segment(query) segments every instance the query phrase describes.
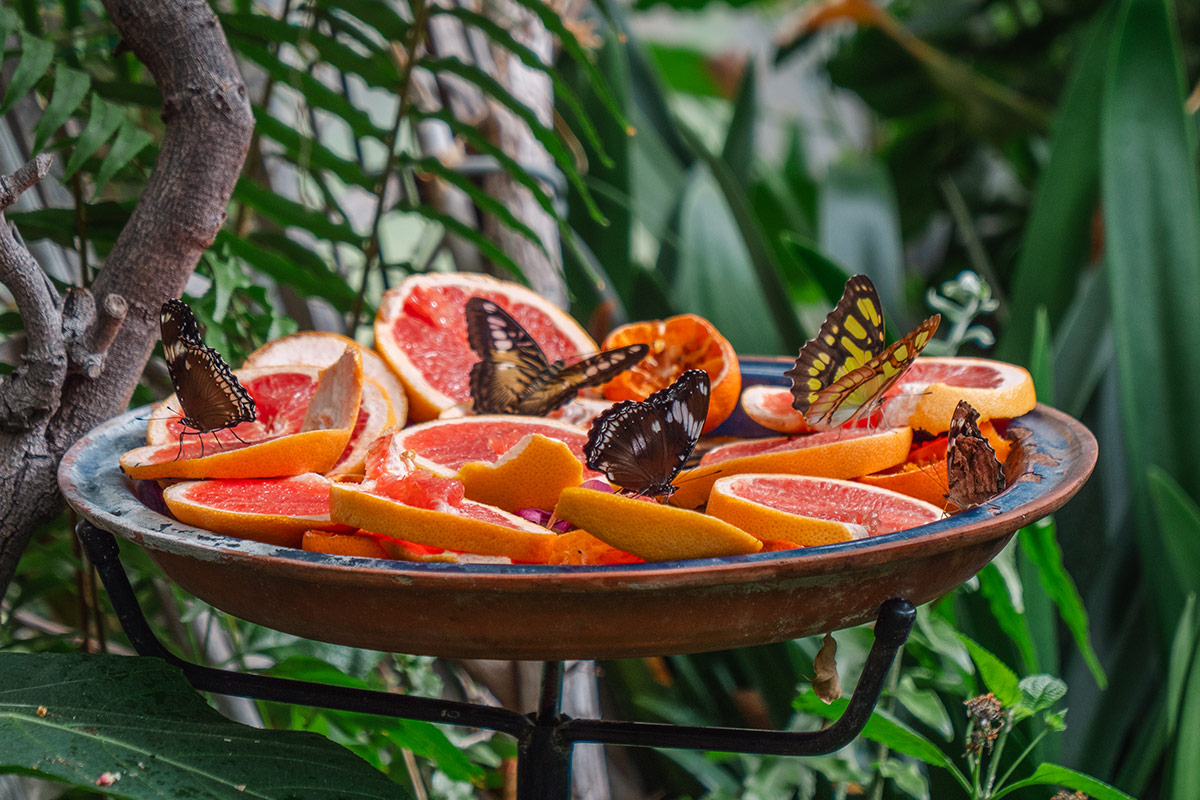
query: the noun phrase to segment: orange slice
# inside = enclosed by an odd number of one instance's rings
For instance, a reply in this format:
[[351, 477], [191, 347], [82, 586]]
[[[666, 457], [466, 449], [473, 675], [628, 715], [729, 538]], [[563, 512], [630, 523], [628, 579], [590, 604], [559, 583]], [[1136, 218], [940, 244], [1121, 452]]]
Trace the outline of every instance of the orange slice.
[[459, 469], [458, 477], [463, 483], [467, 498], [492, 505], [511, 512], [525, 508], [553, 509], [563, 488], [577, 486], [583, 481], [583, 466], [565, 443], [536, 433], [526, 435], [494, 463], [468, 462]]
[[611, 546], [581, 529], [575, 529], [557, 536], [548, 563], [552, 564], [573, 565], [590, 565], [644, 563], [644, 559], [617, 549]]
[[508, 557], [516, 561], [544, 563], [551, 551], [555, 534], [517, 516], [487, 505], [464, 499], [457, 507], [445, 503], [442, 510], [413, 507], [373, 493], [357, 485], [336, 483], [331, 486], [330, 514], [334, 521], [388, 536], [437, 548]]
[[419, 422], [437, 418], [441, 411], [470, 400], [469, 371], [478, 358], [468, 345], [464, 311], [466, 300], [477, 295], [501, 305], [536, 340], [549, 361], [568, 360], [597, 352], [596, 342], [569, 315], [526, 287], [477, 274], [458, 273], [450, 274], [429, 273], [411, 276], [384, 295], [374, 324], [376, 347], [405, 385], [410, 402], [409, 416]]
[[[537, 434], [563, 442], [582, 464], [583, 448], [587, 440], [587, 431], [574, 425], [546, 418], [515, 415], [472, 415], [453, 419], [436, 420], [407, 427], [395, 433], [393, 447], [399, 450], [412, 450], [417, 454], [416, 464], [444, 477], [454, 475], [468, 462], [495, 463], [526, 435]], [[599, 473], [585, 469], [584, 476], [593, 477]]]
[[604, 341], [602, 347], [606, 350], [641, 342], [650, 346], [650, 352], [641, 362], [615, 377], [602, 387], [603, 395], [611, 401], [630, 400], [644, 401], [651, 394], [668, 386], [689, 369], [703, 369], [708, 373], [711, 385], [710, 401], [703, 432], [711, 430], [725, 420], [735, 408], [741, 388], [741, 374], [737, 357], [732, 345], [709, 321], [695, 314], [684, 314], [664, 320], [633, 323], [614, 329]]
[[783, 473], [847, 479], [892, 467], [906, 460], [911, 444], [912, 430], [908, 428], [873, 430], [863, 427], [830, 430], [798, 437], [777, 437], [737, 442], [716, 447], [704, 454], [699, 467], [683, 473], [674, 481], [677, 490], [670, 500], [673, 504], [694, 509], [705, 503], [713, 483], [719, 478], [745, 473]]
[[[861, 476], [857, 480], [865, 484], [901, 493], [941, 507], [947, 507], [946, 497], [948, 484], [946, 455], [947, 440], [944, 435], [910, 451], [907, 461], [897, 466], [877, 473]], [[1011, 443], [999, 434], [990, 420], [979, 425], [980, 431], [988, 440], [1001, 464], [1005, 461], [1011, 448]]]
[[979, 412], [981, 421], [996, 418], [1013, 418], [1033, 410], [1037, 401], [1032, 378], [1027, 371], [1016, 365], [988, 359], [957, 357], [918, 358], [890, 394], [895, 396], [884, 404], [885, 421], [890, 425], [907, 424], [914, 428], [936, 434], [948, 431], [955, 407], [960, 400], [966, 400]]
[[220, 440], [220, 444], [203, 442], [200, 436], [189, 436], [181, 444], [178, 440], [129, 450], [120, 457], [121, 468], [133, 479], [186, 478], [254, 478], [283, 477], [311, 472], [327, 472], [337, 463], [348, 446], [359, 409], [363, 383], [360, 355], [349, 347], [337, 362], [320, 373], [296, 433], [286, 433], [249, 442]]
[[859, 539], [914, 527], [941, 519], [944, 515], [940, 507], [897, 493], [848, 481], [797, 475], [745, 474], [719, 479], [714, 485], [708, 501], [707, 513], [724, 520], [765, 541], [785, 541], [807, 546]]
[[388, 559], [389, 555], [373, 537], [343, 533], [333, 533], [317, 530], [308, 530], [303, 533], [301, 548], [306, 551], [342, 555]]
[[659, 504], [654, 501], [581, 488], [567, 488], [562, 491], [554, 516], [569, 521], [612, 547], [650, 561], [666, 561], [738, 555], [756, 552], [762, 547], [760, 541], [727, 522], [696, 512]]
[[329, 479], [317, 474], [306, 474], [285, 478], [235, 480], [231, 479], [180, 482], [169, 487], [163, 491], [163, 499], [173, 515], [181, 522], [218, 533], [288, 547], [299, 547], [305, 531], [318, 528], [335, 529], [342, 527], [331, 521], [329, 514]]
[[747, 416], [767, 429], [786, 434], [794, 434], [809, 433], [813, 431], [801, 413], [793, 407], [793, 396], [789, 388], [759, 384], [744, 388], [741, 394], [740, 403]]
[[364, 377], [376, 383], [386, 396], [394, 416], [393, 424], [403, 425], [407, 418], [407, 397], [403, 385], [396, 374], [378, 353], [343, 335], [322, 331], [305, 331], [272, 340], [250, 354], [242, 365], [244, 369], [301, 365], [322, 368], [329, 366], [342, 356], [347, 346], [357, 347], [362, 358]]

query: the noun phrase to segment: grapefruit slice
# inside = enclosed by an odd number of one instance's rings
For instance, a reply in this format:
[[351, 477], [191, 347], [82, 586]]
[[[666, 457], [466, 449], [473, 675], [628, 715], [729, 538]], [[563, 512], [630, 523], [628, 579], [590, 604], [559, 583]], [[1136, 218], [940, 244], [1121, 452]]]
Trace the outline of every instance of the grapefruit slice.
[[787, 434], [797, 434], [813, 432], [803, 415], [793, 407], [793, 396], [789, 388], [759, 384], [743, 388], [740, 400], [741, 407], [748, 417], [760, 425], [770, 430]]
[[741, 374], [736, 353], [731, 343], [706, 319], [694, 314], [683, 314], [669, 319], [631, 323], [613, 330], [604, 340], [603, 349], [607, 350], [632, 344], [647, 344], [650, 348], [649, 354], [634, 366], [614, 377], [601, 388], [606, 399], [613, 401], [631, 400], [644, 401], [653, 393], [669, 386], [690, 369], [704, 369], [709, 376], [711, 389], [708, 410], [702, 432], [708, 432], [725, 420], [735, 408], [741, 387]]
[[885, 421], [889, 424], [907, 424], [914, 428], [936, 434], [948, 431], [954, 410], [960, 400], [966, 400], [979, 412], [981, 420], [1016, 417], [1033, 410], [1037, 401], [1032, 378], [1025, 369], [1009, 363], [987, 359], [960, 357], [929, 357], [917, 359], [893, 391], [893, 399], [884, 404]]
[[705, 514], [661, 504], [649, 499], [626, 496], [577, 487], [562, 490], [554, 516], [569, 521], [614, 548], [637, 556], [647, 561], [667, 561], [748, 554], [761, 550], [761, 542], [733, 525]]
[[[321, 371], [309, 400], [304, 405], [297, 432], [266, 436], [257, 440], [221, 440], [219, 445], [203, 442], [200, 436], [137, 448], [120, 456], [120, 466], [131, 477], [137, 479], [182, 478], [257, 478], [282, 477], [331, 470], [347, 449], [359, 411], [363, 382], [360, 355], [349, 347], [335, 364]], [[298, 407], [289, 405], [279, 424], [294, 425]], [[236, 426], [251, 425], [247, 433], [263, 431], [268, 423], [262, 419]], [[300, 382], [288, 381], [294, 389]]]
[[576, 456], [564, 442], [535, 432], [524, 436], [494, 463], [468, 462], [459, 469], [458, 477], [463, 483], [466, 497], [513, 512], [528, 508], [553, 509], [562, 490], [569, 486], [577, 486], [583, 481], [583, 467]]
[[416, 422], [436, 419], [441, 411], [470, 400], [469, 377], [471, 366], [479, 359], [468, 345], [464, 307], [471, 296], [481, 296], [502, 306], [537, 342], [549, 361], [567, 360], [599, 351], [595, 342], [569, 315], [526, 287], [477, 274], [458, 273], [448, 274], [429, 273], [411, 276], [384, 294], [375, 322], [376, 347], [405, 385], [410, 402], [409, 415]]
[[[426, 422], [405, 428], [395, 433], [392, 445], [394, 449], [415, 451], [417, 465], [443, 476], [455, 475], [468, 462], [495, 463], [525, 436], [534, 433], [565, 443], [581, 464], [584, 460], [583, 447], [587, 440], [587, 432], [576, 426], [550, 419], [515, 415], [480, 415]], [[584, 477], [595, 477], [598, 473], [584, 469]]]
[[300, 547], [305, 531], [313, 529], [340, 529], [329, 517], [329, 494], [331, 482], [320, 474], [305, 474], [287, 478], [202, 480], [177, 483], [164, 490], [163, 498], [172, 514], [181, 522], [218, 533], [288, 547]]
[[859, 539], [914, 527], [941, 519], [944, 513], [937, 506], [894, 492], [849, 481], [798, 475], [744, 474], [716, 480], [709, 498], [707, 512], [734, 525], [763, 540], [785, 541], [807, 546]]
[[[233, 434], [249, 443], [300, 432], [306, 412], [316, 390], [321, 369], [313, 366], [281, 365], [238, 370], [234, 373], [256, 402], [257, 420], [234, 426], [232, 434], [227, 431], [204, 435], [203, 448], [197, 436], [190, 434], [184, 437], [182, 453], [179, 448], [182, 426], [180, 422], [181, 412], [175, 395], [169, 396], [151, 411], [147, 429], [147, 445], [171, 445], [171, 459], [179, 454], [180, 459], [198, 457], [201, 452], [211, 453], [241, 446]], [[384, 390], [376, 382], [363, 378], [360, 408], [350, 438], [329, 472], [332, 477], [361, 475], [367, 446], [390, 425], [395, 423], [395, 415]]]
[[318, 530], [307, 530], [303, 534], [301, 549], [312, 552], [318, 552], [330, 554], [388, 559], [390, 555], [373, 537], [348, 533], [334, 533]]
[[575, 529], [557, 536], [548, 563], [567, 565], [594, 565], [644, 563], [644, 559], [629, 553], [616, 549], [581, 529]]
[[911, 445], [912, 433], [911, 428], [874, 429], [855, 427], [830, 430], [798, 437], [778, 437], [741, 441], [715, 447], [704, 454], [699, 466], [680, 475], [675, 481], [677, 490], [670, 500], [674, 504], [693, 509], [704, 503], [714, 482], [719, 478], [742, 473], [783, 473], [847, 479], [889, 468], [905, 461]]
[[364, 377], [376, 383], [386, 396], [395, 418], [393, 424], [403, 425], [407, 418], [407, 397], [403, 386], [398, 377], [378, 353], [343, 335], [322, 331], [305, 331], [272, 340], [249, 355], [242, 366], [243, 370], [267, 367], [282, 367], [300, 365], [321, 368], [327, 367], [340, 358], [348, 345], [357, 348], [361, 356]]
[[506, 556], [515, 561], [544, 563], [549, 556], [556, 535], [535, 524], [491, 506], [466, 500], [457, 505], [442, 504], [439, 510], [416, 507], [376, 494], [358, 485], [337, 483], [331, 486], [330, 513], [334, 521], [399, 539], [438, 548], [497, 556]]

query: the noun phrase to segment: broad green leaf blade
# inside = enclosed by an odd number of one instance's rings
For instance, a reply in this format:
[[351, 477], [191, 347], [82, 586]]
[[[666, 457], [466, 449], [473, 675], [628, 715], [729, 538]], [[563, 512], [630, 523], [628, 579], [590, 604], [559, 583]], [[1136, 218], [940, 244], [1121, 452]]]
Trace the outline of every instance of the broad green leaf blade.
[[411, 25], [399, 15], [390, 3], [383, 3], [378, 0], [317, 0], [317, 5], [326, 10], [350, 15], [374, 29], [387, 41], [402, 41], [409, 32]]
[[35, 128], [35, 138], [33, 153], [38, 153], [49, 139], [72, 115], [84, 100], [91, 86], [91, 81], [88, 74], [60, 63], [55, 70], [54, 88], [50, 101]]
[[13, 73], [5, 92], [3, 102], [0, 106], [0, 114], [6, 114], [14, 104], [29, 92], [49, 69], [54, 57], [54, 48], [51, 43], [23, 30], [20, 35], [21, 45], [20, 59]]
[[270, 244], [288, 243], [287, 237], [256, 234], [249, 240], [238, 238], [225, 229], [218, 233], [216, 244], [228, 248], [231, 254], [241, 259], [253, 269], [269, 277], [278, 283], [288, 285], [303, 297], [321, 297], [341, 312], [350, 312], [357, 294], [340, 275], [333, 271], [318, 257], [310, 251], [298, 246], [282, 252]]
[[1048, 160], [1039, 177], [1022, 240], [1010, 296], [1010, 317], [998, 346], [998, 357], [1020, 361], [1030, 352], [1035, 314], [1039, 305], [1047, 307], [1052, 322], [1057, 323], [1072, 298], [1081, 271], [1088, 261], [1099, 183], [1100, 127], [1103, 82], [1116, 22], [1118, 3], [1109, 3], [1097, 19], [1076, 58], [1053, 124]]
[[1183, 614], [1176, 626], [1168, 659], [1168, 670], [1166, 688], [1166, 736], [1173, 737], [1178, 722], [1179, 714], [1184, 698], [1184, 691], [1196, 652], [1197, 642], [1196, 593], [1188, 595]]
[[895, 688], [889, 692], [906, 710], [923, 723], [938, 732], [948, 742], [953, 734], [953, 725], [948, 712], [937, 693], [930, 689], [919, 689], [910, 675], [903, 675]]
[[1107, 286], [1103, 276], [1097, 272], [1089, 272], [1080, 280], [1079, 289], [1056, 329], [1053, 346], [1054, 384], [1054, 406], [1073, 416], [1081, 417], [1096, 392], [1105, 373], [1116, 360], [1108, 309]]
[[959, 637], [966, 646], [976, 666], [981, 679], [988, 690], [1007, 708], [1013, 708], [1021, 699], [1018, 676], [997, 657], [965, 635], [960, 633]]
[[1054, 397], [1052, 354], [1051, 347], [1051, 331], [1049, 315], [1044, 306], [1039, 306], [1035, 315], [1033, 342], [1028, 360], [1029, 368], [1037, 396], [1042, 397]]
[[64, 172], [64, 179], [68, 179], [114, 134], [125, 118], [123, 108], [109, 102], [94, 92], [91, 97], [89, 119], [83, 131], [76, 142]]
[[310, 170], [318, 169], [327, 170], [348, 185], [355, 185], [374, 193], [377, 180], [368, 175], [357, 162], [338, 155], [313, 137], [303, 134], [293, 126], [280, 121], [258, 106], [254, 108], [256, 132], [273, 140], [282, 145], [291, 160], [299, 167]]
[[20, 772], [95, 790], [98, 778], [107, 773], [114, 779], [110, 792], [131, 800], [161, 800], [165, 797], [187, 797], [196, 800], [232, 800], [236, 798], [304, 798], [308, 800], [355, 800], [405, 797], [403, 789], [340, 747], [314, 734], [249, 728], [224, 719], [191, 688], [178, 669], [158, 659], [100, 655], [0, 653], [0, 772]]
[[1062, 552], [1058, 544], [1053, 518], [1048, 518], [1021, 529], [1018, 534], [1023, 551], [1037, 568], [1042, 586], [1058, 608], [1060, 615], [1070, 631], [1098, 686], [1103, 690], [1107, 685], [1107, 677], [1091, 644], [1087, 613], [1074, 581], [1063, 565]]
[[797, 236], [785, 233], [781, 239], [786, 252], [817, 285], [830, 305], [836, 304], [844, 290], [846, 281], [851, 277], [850, 271], [827, 257], [812, 243], [808, 242]]
[[1148, 475], [1151, 501], [1157, 528], [1167, 555], [1167, 563], [1181, 590], [1186, 593], [1200, 593], [1200, 509], [1181, 487], [1166, 471], [1152, 465]]
[[1030, 778], [1010, 784], [992, 796], [997, 800], [1016, 790], [1031, 786], [1060, 786], [1084, 792], [1093, 800], [1135, 800], [1131, 796], [1109, 785], [1077, 771], [1051, 763], [1044, 763], [1039, 765]]
[[1025, 671], [1034, 671], [1039, 669], [1037, 656], [1027, 620], [1022, 609], [1018, 609], [1007, 584], [995, 563], [991, 563], [978, 574], [981, 595], [987, 600], [991, 612], [997, 623], [1017, 648]]
[[[1195, 757], [1200, 751], [1200, 644], [1191, 653], [1191, 663], [1185, 686], [1180, 687], [1181, 699], [1178, 703], [1178, 715], [1174, 722], [1175, 739], [1173, 745], [1174, 754], [1170, 782], [1172, 788], [1171, 797], [1181, 798], [1190, 797], [1200, 797], [1200, 761]], [[1192, 633], [1195, 634], [1195, 622], [1189, 613], [1184, 615], [1180, 622], [1188, 621], [1192, 626]], [[1189, 596], [1188, 609], [1194, 609], [1195, 594]], [[1174, 670], [1176, 665], [1171, 662], [1169, 669]], [[1172, 709], [1168, 708], [1168, 713], [1174, 717]]]
[[93, 202], [106, 184], [143, 149], [153, 141], [153, 137], [148, 133], [135, 127], [126, 120], [120, 126], [107, 154], [102, 162], [95, 179]]
[[755, 150], [755, 132], [758, 109], [757, 88], [757, 73], [754, 62], [748, 64], [743, 76], [721, 154], [721, 159], [725, 162], [734, 178], [744, 187], [750, 187], [753, 157]]
[[[1122, 425], [1136, 520], [1137, 539], [1143, 564], [1161, 564], [1167, 555], [1149, 514], [1148, 469], [1154, 463], [1176, 478], [1191, 497], [1200, 496], [1200, 431], [1193, 422], [1200, 416], [1200, 370], [1178, 368], [1182, 350], [1200, 338], [1200, 201], [1195, 165], [1197, 156], [1194, 123], [1185, 113], [1182, 59], [1171, 3], [1166, 0], [1126, 0], [1114, 46], [1106, 88], [1102, 143], [1102, 192], [1105, 228], [1106, 262], [1120, 385]], [[1184, 595], [1172, 581], [1150, 580], [1149, 584], [1164, 640], [1183, 604]]]
[[860, 160], [833, 164], [821, 187], [819, 217], [819, 243], [823, 253], [855, 274], [865, 274], [874, 282], [885, 309], [885, 318], [896, 331], [907, 332], [911, 322], [904, 299], [903, 272], [903, 253], [895, 191], [885, 166], [877, 160]]
[[[910, 756], [931, 765], [954, 770], [953, 764], [941, 750], [919, 733], [886, 715], [878, 708], [862, 731], [862, 737], [886, 746], [895, 752]], [[811, 691], [800, 695], [793, 703], [797, 710], [832, 720], [839, 719], [849, 701], [845, 697], [827, 705]]]
[[1036, 674], [1022, 679], [1019, 684], [1023, 704], [1029, 712], [1036, 713], [1050, 708], [1066, 695], [1067, 687], [1063, 681], [1053, 676], [1044, 674]]

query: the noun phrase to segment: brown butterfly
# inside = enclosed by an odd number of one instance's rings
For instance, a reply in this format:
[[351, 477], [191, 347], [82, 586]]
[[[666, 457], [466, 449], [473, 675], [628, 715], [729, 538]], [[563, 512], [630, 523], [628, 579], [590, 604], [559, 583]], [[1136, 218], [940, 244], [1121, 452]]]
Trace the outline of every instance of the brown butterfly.
[[253, 399], [232, 373], [218, 352], [202, 343], [199, 325], [191, 309], [180, 300], [172, 299], [164, 303], [161, 310], [160, 325], [164, 356], [182, 413], [183, 433], [203, 434], [229, 428], [256, 419], [256, 407]]
[[981, 433], [977, 424], [980, 415], [966, 400], [960, 400], [953, 414], [948, 436], [947, 451], [947, 476], [948, 490], [945, 496], [948, 501], [960, 509], [966, 509], [988, 501], [1007, 487], [1003, 469], [990, 443]]
[[475, 413], [545, 415], [573, 399], [581, 388], [598, 385], [639, 362], [650, 351], [647, 345], [635, 344], [603, 352], [569, 365], [559, 361], [549, 362], [537, 342], [510, 314], [497, 304], [481, 297], [472, 297], [466, 302], [465, 311], [469, 345], [481, 359], [471, 369], [469, 383]]

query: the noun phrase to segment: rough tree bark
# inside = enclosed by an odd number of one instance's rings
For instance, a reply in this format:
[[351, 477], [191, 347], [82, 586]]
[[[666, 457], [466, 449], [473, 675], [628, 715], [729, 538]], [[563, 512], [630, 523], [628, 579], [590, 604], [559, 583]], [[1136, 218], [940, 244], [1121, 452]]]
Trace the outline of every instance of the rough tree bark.
[[62, 299], [46, 279], [2, 213], [19, 193], [45, 174], [50, 162], [40, 157], [0, 185], [0, 280], [13, 294], [25, 324], [28, 348], [20, 367], [0, 383], [0, 484], [7, 488], [0, 498], [0, 597], [5, 591], [36, 525], [55, 516], [63, 505], [56, 486], [56, 466], [66, 450], [86, 431], [124, 409], [157, 338], [159, 309], [164, 300], [178, 296], [204, 250], [212, 243], [225, 218], [225, 209], [243, 164], [254, 122], [243, 82], [216, 16], [203, 0], [103, 0], [124, 44], [150, 69], [162, 94], [165, 131], [159, 156], [137, 206], [90, 290], [75, 289]]

